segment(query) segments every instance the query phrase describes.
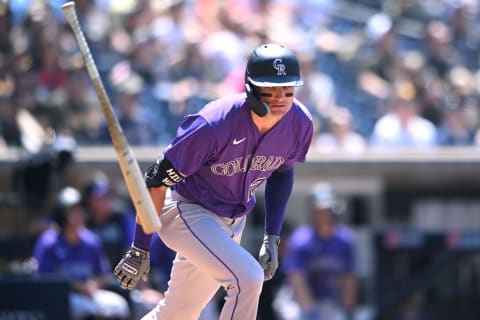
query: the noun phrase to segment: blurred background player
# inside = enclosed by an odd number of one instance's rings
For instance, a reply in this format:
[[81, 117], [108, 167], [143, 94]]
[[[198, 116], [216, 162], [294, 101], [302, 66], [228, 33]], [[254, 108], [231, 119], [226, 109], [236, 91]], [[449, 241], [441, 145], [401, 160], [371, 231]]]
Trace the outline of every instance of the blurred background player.
[[100, 239], [92, 232], [85, 227], [85, 213], [81, 204], [81, 194], [76, 188], [66, 187], [59, 192], [55, 202], [52, 217], [57, 226], [48, 229], [40, 236], [35, 245], [33, 254], [38, 264], [36, 272], [39, 276], [64, 279], [69, 282], [71, 290], [70, 297], [70, 307], [72, 319], [76, 320], [93, 319], [129, 319], [130, 309], [127, 300], [117, 293], [105, 289], [111, 278], [111, 267], [106, 256]]
[[85, 185], [83, 189], [83, 202], [87, 215], [86, 225], [92, 231], [101, 239], [111, 265], [117, 262], [121, 257], [123, 252], [130, 247], [133, 237], [133, 230], [135, 223], [135, 212], [129, 204], [122, 201], [113, 187], [109, 177], [101, 171], [97, 171]]
[[[335, 196], [330, 185], [325, 183], [318, 183], [313, 188], [312, 192], [307, 199], [307, 206], [310, 213], [311, 224], [298, 226], [292, 233], [288, 240], [283, 261], [283, 271], [286, 276], [286, 288], [282, 293], [284, 301], [277, 301], [276, 305], [280, 312], [282, 319], [314, 320], [325, 319], [334, 320], [339, 319], [352, 319], [357, 297], [357, 281], [354, 271], [355, 261], [353, 241], [354, 237], [353, 232], [346, 226], [338, 222], [345, 207]], [[284, 294], [286, 289], [289, 294]]]

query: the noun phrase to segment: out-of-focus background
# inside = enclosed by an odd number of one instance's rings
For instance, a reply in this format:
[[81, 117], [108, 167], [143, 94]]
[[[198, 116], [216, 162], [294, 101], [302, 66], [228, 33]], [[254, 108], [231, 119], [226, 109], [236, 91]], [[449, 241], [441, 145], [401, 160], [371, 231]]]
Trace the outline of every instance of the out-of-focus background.
[[[126, 135], [143, 170], [156, 159], [173, 137], [183, 116], [196, 111], [209, 101], [228, 94], [243, 91], [245, 63], [250, 53], [260, 43], [280, 42], [296, 50], [300, 61], [305, 84], [295, 94], [310, 110], [314, 118], [316, 129], [307, 163], [297, 166], [295, 184], [286, 219], [289, 229], [308, 221], [305, 199], [313, 184], [322, 181], [330, 183], [346, 205], [345, 221], [356, 233], [356, 245], [359, 304], [371, 318], [395, 319], [397, 310], [416, 303], [429, 312], [431, 319], [478, 319], [480, 314], [480, 110], [480, 3], [475, 0], [151, 0], [76, 0], [76, 9], [106, 89]], [[72, 33], [61, 11], [62, 0], [2, 0], [0, 6], [0, 274], [0, 297], [26, 296], [30, 304], [16, 308], [0, 307], [0, 316], [24, 311], [45, 320], [35, 296], [29, 297], [33, 245], [45, 227], [56, 193], [67, 184], [81, 188], [99, 171], [111, 180], [119, 204], [126, 207], [130, 204], [103, 116]], [[244, 241], [256, 256], [263, 230], [261, 209], [251, 213]], [[55, 292], [55, 283], [45, 291]], [[276, 319], [264, 314], [260, 319]]]

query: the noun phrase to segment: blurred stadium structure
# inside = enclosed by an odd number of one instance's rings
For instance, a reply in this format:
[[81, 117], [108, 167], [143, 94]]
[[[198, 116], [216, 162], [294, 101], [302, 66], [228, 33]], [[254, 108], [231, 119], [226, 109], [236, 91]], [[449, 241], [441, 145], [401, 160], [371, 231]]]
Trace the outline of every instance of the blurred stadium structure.
[[[475, 319], [478, 314], [479, 283], [480, 221], [480, 172], [476, 169], [480, 163], [480, 156], [470, 148], [456, 148], [425, 152], [407, 150], [384, 153], [366, 152], [360, 155], [337, 153], [327, 155], [311, 152], [307, 163], [296, 169], [297, 176], [292, 198], [288, 207], [287, 221], [291, 226], [306, 221], [304, 203], [310, 187], [317, 181], [328, 181], [347, 203], [347, 222], [356, 230], [358, 241], [357, 252], [360, 262], [358, 267], [361, 302], [363, 306], [379, 313], [374, 319], [393, 319], [410, 299], [421, 293], [424, 300], [424, 308], [438, 319]], [[18, 202], [2, 202], [1, 236], [1, 270], [4, 275], [28, 275], [29, 252], [30, 248], [29, 227], [39, 213], [20, 204], [22, 200], [17, 198]], [[79, 147], [74, 153], [74, 161], [64, 177], [80, 186], [93, 167], [103, 171], [121, 184], [121, 176], [112, 147]], [[18, 150], [10, 149], [9, 156], [4, 157], [0, 163], [1, 193], [15, 199], [18, 195], [10, 193], [11, 168], [17, 160]], [[259, 243], [258, 235], [263, 227], [259, 216], [252, 216], [244, 244], [254, 251]], [[158, 147], [136, 147], [134, 151], [142, 167], [147, 167], [152, 155], [160, 151]]]

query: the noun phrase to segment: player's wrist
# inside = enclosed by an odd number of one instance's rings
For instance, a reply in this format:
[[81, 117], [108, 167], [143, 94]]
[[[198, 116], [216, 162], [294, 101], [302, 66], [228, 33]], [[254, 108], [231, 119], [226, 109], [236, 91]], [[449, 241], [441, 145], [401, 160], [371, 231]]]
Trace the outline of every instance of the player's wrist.
[[141, 225], [137, 223], [136, 225], [133, 244], [135, 247], [147, 252], [149, 251], [152, 237], [152, 234], [146, 234], [143, 229]]
[[149, 251], [142, 249], [136, 246], [134, 245], [136, 244], [132, 244], [131, 247], [131, 251], [132, 255], [137, 256], [135, 257], [139, 257], [142, 259], [148, 259], [149, 257]]
[[279, 235], [265, 234], [264, 235], [264, 242], [272, 243], [276, 244], [278, 246], [280, 241], [280, 237]]

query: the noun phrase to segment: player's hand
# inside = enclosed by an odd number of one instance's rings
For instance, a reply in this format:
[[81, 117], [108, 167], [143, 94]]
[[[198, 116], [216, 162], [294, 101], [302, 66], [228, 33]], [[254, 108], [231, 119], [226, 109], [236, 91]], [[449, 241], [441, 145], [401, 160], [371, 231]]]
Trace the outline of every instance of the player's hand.
[[127, 289], [131, 289], [135, 287], [141, 278], [146, 281], [148, 279], [148, 275], [150, 268], [150, 257], [149, 252], [138, 248], [132, 245], [130, 249], [125, 253], [123, 257], [117, 265], [114, 270], [114, 274], [119, 281], [121, 287]]
[[271, 279], [274, 275], [278, 267], [278, 248], [280, 237], [276, 235], [264, 235], [263, 243], [260, 250], [259, 257], [259, 261], [264, 271], [264, 280], [267, 281]]

